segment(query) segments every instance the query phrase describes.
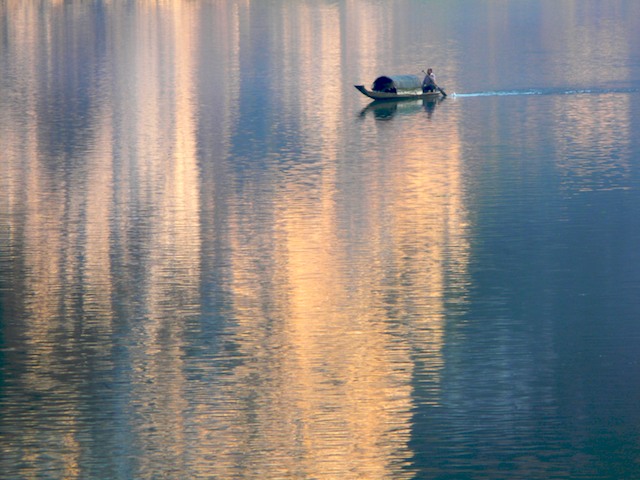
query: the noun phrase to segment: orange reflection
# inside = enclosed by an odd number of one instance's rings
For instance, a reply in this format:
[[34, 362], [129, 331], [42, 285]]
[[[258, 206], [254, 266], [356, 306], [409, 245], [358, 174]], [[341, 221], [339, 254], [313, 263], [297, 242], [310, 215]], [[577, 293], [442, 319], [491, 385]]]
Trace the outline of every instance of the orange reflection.
[[[76, 63], [88, 62], [99, 75], [86, 80], [92, 101], [73, 131], [75, 143], [58, 151], [58, 140], [48, 134], [49, 123], [66, 121], [48, 104], [59, 100], [40, 77], [43, 63], [64, 65], [72, 54], [94, 52], [82, 49], [82, 35], [63, 37], [58, 30], [66, 23], [50, 20], [64, 15], [66, 5], [14, 2], [6, 15], [11, 15], [13, 74], [21, 79], [2, 121], [14, 119], [19, 127], [2, 134], [3, 155], [2, 172], [9, 189], [1, 196], [10, 211], [22, 221], [12, 230], [12, 258], [22, 258], [23, 284], [19, 286], [24, 304], [15, 306], [23, 318], [18, 336], [24, 339], [25, 372], [19, 379], [26, 401], [10, 404], [14, 412], [4, 411], [17, 423], [7, 455], [19, 459], [26, 477], [59, 472], [66, 478], [80, 478], [87, 473], [79, 466], [86, 449], [85, 419], [96, 372], [112, 371], [116, 308], [135, 328], [127, 338], [139, 347], [131, 351], [132, 377], [115, 379], [132, 383], [130, 409], [147, 419], [139, 428], [156, 428], [157, 435], [138, 435], [144, 455], [139, 459], [141, 472], [155, 472], [161, 462], [175, 462], [184, 455], [184, 387], [181, 344], [185, 320], [199, 309], [200, 256], [199, 187], [195, 142], [194, 63], [194, 25], [197, 14], [195, 4], [172, 5], [170, 15], [156, 15], [163, 6], [152, 2], [141, 4], [135, 16], [138, 38], [132, 52], [114, 48], [114, 42], [105, 41], [114, 63], [102, 64], [92, 56], [73, 59]], [[122, 12], [109, 27], [116, 38], [131, 31], [131, 16]], [[73, 21], [92, 25], [91, 8], [75, 3]], [[154, 49], [162, 35], [174, 37], [176, 48], [170, 55]], [[74, 83], [61, 88], [60, 97], [71, 105], [76, 91]], [[29, 406], [33, 396], [48, 415]], [[134, 231], [132, 224], [147, 225], [147, 231]], [[78, 79], [61, 74], [60, 83]], [[145, 319], [133, 307], [142, 303]], [[115, 85], [103, 83], [110, 78], [118, 79]], [[151, 405], [149, 398], [158, 398], [158, 406]], [[43, 462], [42, 452], [52, 460]], [[122, 305], [112, 304], [117, 296]]]
[[[291, 11], [272, 13], [291, 29], [297, 21], [301, 43], [284, 47], [284, 69], [291, 58], [314, 59], [316, 70], [303, 69], [297, 90], [282, 95], [302, 98], [301, 132], [313, 132], [304, 144], [323, 154], [321, 164], [289, 162], [286, 158], [261, 175], [274, 183], [269, 198], [233, 200], [238, 207], [229, 214], [234, 319], [238, 325], [227, 333], [236, 340], [240, 362], [216, 398], [233, 398], [233, 406], [220, 400], [219, 405], [200, 412], [201, 423], [214, 414], [218, 425], [201, 439], [214, 454], [210, 465], [220, 477], [231, 477], [242, 469], [242, 459], [249, 458], [253, 475], [268, 478], [412, 478], [410, 447], [415, 355], [421, 356], [433, 390], [432, 402], [438, 403], [439, 372], [443, 365], [444, 303], [445, 289], [464, 288], [469, 251], [466, 239], [466, 211], [462, 198], [460, 147], [455, 134], [440, 138], [426, 127], [409, 132], [393, 146], [404, 145], [406, 151], [389, 153], [379, 144], [363, 162], [376, 172], [361, 184], [352, 183], [346, 191], [338, 189], [344, 143], [340, 129], [345, 113], [330, 81], [318, 80], [341, 78], [341, 35], [336, 11], [330, 8], [313, 14], [303, 5]], [[353, 224], [345, 211], [353, 204], [362, 206], [363, 219]], [[269, 217], [273, 227], [256, 235], [254, 228]], [[418, 296], [405, 297], [407, 283]], [[387, 178], [382, 184], [368, 182]], [[401, 339], [412, 338], [410, 345]]]
[[355, 78], [362, 79], [375, 79], [381, 72], [381, 49], [385, 44], [384, 39], [391, 34], [388, 30], [389, 21], [386, 15], [390, 9], [384, 8], [372, 2], [365, 2], [350, 0], [345, 2], [345, 14], [349, 27], [347, 31], [350, 37], [346, 39], [353, 50], [359, 53], [355, 58], [349, 58], [349, 65], [356, 64], [358, 68]]
[[[611, 56], [628, 55], [632, 47], [628, 40], [628, 36], [621, 33], [621, 25], [617, 24], [617, 19], [626, 17], [622, 12], [610, 17], [610, 12], [624, 7], [620, 5], [605, 5], [597, 3], [592, 4], [573, 0], [566, 7], [566, 14], [555, 15], [556, 6], [549, 4], [541, 4], [542, 11], [550, 11], [542, 15], [544, 32], [539, 38], [548, 45], [549, 50], [558, 52], [554, 62], [544, 66], [551, 78], [566, 78], [578, 85], [587, 85], [601, 87], [595, 82], [601, 82], [603, 86], [630, 76], [630, 69], [625, 65], [621, 65], [616, 68], [601, 68]], [[588, 23], [597, 20], [597, 29]], [[556, 47], [562, 45], [561, 50]]]
[[[70, 433], [62, 437], [54, 429], [42, 428], [39, 422], [44, 412], [30, 408], [30, 400], [34, 396], [52, 401], [42, 401], [41, 407], [47, 416], [68, 432], [77, 432], [81, 385], [67, 381], [65, 363], [76, 344], [59, 345], [61, 340], [71, 337], [78, 325], [59, 320], [61, 316], [76, 309], [77, 300], [63, 290], [62, 284], [83, 281], [87, 292], [85, 305], [92, 320], [110, 309], [108, 291], [102, 282], [106, 239], [100, 237], [107, 217], [94, 217], [106, 214], [104, 199], [70, 195], [68, 190], [58, 188], [60, 180], [47, 162], [41, 162], [44, 133], [38, 127], [47, 123], [47, 112], [41, 110], [40, 66], [50, 61], [51, 47], [47, 33], [47, 15], [55, 13], [55, 5], [40, 6], [31, 2], [10, 2], [0, 7], [2, 17], [9, 15], [10, 41], [7, 46], [12, 61], [7, 71], [22, 88], [11, 92], [10, 102], [2, 106], [2, 121], [19, 127], [0, 132], [2, 148], [1, 175], [8, 188], [2, 192], [3, 212], [10, 212], [25, 220], [8, 228], [12, 236], [10, 245], [21, 251], [8, 252], [11, 258], [21, 258], [20, 273], [14, 276], [21, 283], [12, 287], [21, 292], [21, 303], [16, 306], [24, 318], [24, 326], [20, 332], [7, 331], [8, 336], [14, 334], [22, 338], [29, 357], [24, 373], [19, 379], [23, 399], [3, 407], [3, 418], [20, 420], [20, 427], [11, 432], [12, 442], [3, 446], [3, 456], [22, 459], [22, 473], [27, 476], [37, 476], [33, 471], [46, 471], [54, 463], [70, 478], [76, 477], [82, 450], [77, 439]], [[83, 188], [90, 179], [82, 172], [76, 172], [65, 179], [70, 184]], [[54, 401], [58, 394], [68, 400], [68, 410], [61, 412]], [[96, 321], [96, 334], [109, 333], [110, 324]], [[93, 216], [94, 223], [85, 231], [80, 224], [84, 216]], [[41, 460], [42, 449], [61, 454], [51, 456], [49, 462]], [[87, 255], [87, 269], [81, 269], [77, 260], [79, 255]], [[106, 172], [98, 165], [90, 176], [95, 177]]]
[[572, 191], [607, 190], [613, 188], [625, 188], [632, 171], [627, 159], [632, 158], [630, 151], [630, 103], [631, 97], [627, 95], [616, 95], [610, 94], [605, 97], [589, 95], [561, 98], [556, 101], [550, 114], [560, 124], [560, 128], [555, 128], [556, 144], [559, 148], [557, 166], [561, 171], [563, 184]]
[[[60, 170], [47, 170], [49, 154], [42, 129], [48, 120], [36, 106], [42, 87], [35, 74], [49, 44], [37, 9], [24, 2], [17, 44], [25, 48], [19, 73], [29, 79], [22, 104], [30, 115], [22, 137], [8, 139], [10, 210], [24, 208], [23, 252], [25, 267], [25, 337], [31, 359], [24, 377], [25, 391], [61, 393], [67, 401], [63, 419], [41, 437], [33, 415], [15, 445], [48, 444], [69, 478], [81, 476], [82, 437], [76, 434], [84, 414], [83, 384], [90, 383], [93, 371], [82, 363], [87, 358], [113, 359], [114, 343], [126, 344], [117, 360], [128, 363], [115, 381], [127, 384], [126, 413], [118, 412], [136, 449], [137, 477], [152, 477], [160, 471], [185, 476], [232, 478], [244, 473], [263, 478], [412, 478], [410, 442], [416, 355], [422, 360], [437, 401], [444, 329], [445, 289], [464, 282], [468, 253], [457, 135], [441, 138], [419, 128], [398, 143], [406, 150], [390, 155], [381, 144], [362, 160], [372, 174], [358, 181], [343, 158], [348, 142], [341, 133], [345, 117], [341, 89], [345, 43], [339, 3], [315, 8], [304, 3], [269, 9], [270, 24], [284, 27], [270, 39], [286, 74], [296, 74], [297, 89], [283, 92], [284, 103], [298, 101], [296, 117], [305, 149], [322, 153], [314, 163], [288, 157], [264, 168], [269, 188], [257, 195], [248, 183], [240, 193], [225, 185], [222, 173], [209, 171], [202, 185], [197, 161], [196, 71], [203, 25], [212, 29], [212, 38], [225, 42], [224, 75], [214, 76], [222, 93], [209, 99], [217, 117], [212, 128], [217, 160], [232, 157], [229, 141], [238, 104], [243, 28], [256, 3], [147, 2], [114, 16], [106, 47], [111, 60], [104, 78], [114, 78], [114, 86], [96, 81], [94, 88], [104, 95], [86, 114], [90, 140], [62, 158]], [[203, 252], [212, 253], [214, 240], [222, 245], [221, 262], [228, 273], [222, 286], [230, 304], [223, 322], [237, 352], [236, 362], [221, 368], [209, 357], [201, 361], [199, 375], [218, 374], [211, 384], [188, 379], [185, 355], [187, 321], [199, 315]], [[370, 28], [383, 39], [384, 10], [365, 5], [366, 16], [352, 1], [346, 5], [358, 39], [369, 46]], [[82, 378], [65, 377], [63, 357], [81, 349], [75, 332], [85, 328], [101, 339], [76, 359]], [[378, 57], [370, 47], [361, 69], [372, 79]], [[26, 448], [16, 454], [40, 473], [35, 449]], [[132, 330], [119, 340], [115, 318]], [[202, 206], [223, 220], [200, 219]], [[117, 39], [129, 35], [135, 36], [125, 51]], [[214, 204], [218, 189], [223, 189], [225, 206]], [[200, 24], [202, 8], [215, 14]], [[23, 112], [11, 111], [4, 118], [23, 118]], [[302, 59], [315, 63], [300, 69]]]
[[[143, 294], [148, 317], [132, 335], [139, 347], [132, 352], [133, 374], [132, 409], [145, 420], [137, 425], [139, 446], [145, 453], [138, 459], [143, 476], [162, 470], [188, 471], [185, 461], [188, 442], [185, 436], [186, 383], [182, 358], [185, 322], [199, 311], [200, 267], [201, 248], [200, 227], [199, 180], [196, 154], [195, 63], [198, 6], [193, 3], [156, 4], [150, 1], [138, 14], [138, 44], [141, 48], [140, 62], [136, 63], [137, 90], [145, 102], [137, 107], [130, 126], [140, 128], [138, 149], [144, 153], [135, 158], [150, 158], [135, 187], [152, 196], [149, 206], [156, 208], [148, 232], [148, 253], [145, 257], [145, 287], [137, 289]], [[170, 56], [155, 50], [156, 40], [162, 38], [175, 48]], [[132, 204], [147, 200], [131, 198]], [[165, 148], [156, 150], [158, 143]]]

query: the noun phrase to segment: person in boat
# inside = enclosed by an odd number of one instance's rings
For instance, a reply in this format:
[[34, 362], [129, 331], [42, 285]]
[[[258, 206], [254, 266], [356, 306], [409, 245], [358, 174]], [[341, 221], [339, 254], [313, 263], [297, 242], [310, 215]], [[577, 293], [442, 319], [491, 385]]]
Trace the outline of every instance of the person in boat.
[[428, 68], [428, 69], [422, 83], [422, 88], [423, 92], [432, 92], [436, 91], [437, 87], [435, 76], [433, 72], [432, 68]]

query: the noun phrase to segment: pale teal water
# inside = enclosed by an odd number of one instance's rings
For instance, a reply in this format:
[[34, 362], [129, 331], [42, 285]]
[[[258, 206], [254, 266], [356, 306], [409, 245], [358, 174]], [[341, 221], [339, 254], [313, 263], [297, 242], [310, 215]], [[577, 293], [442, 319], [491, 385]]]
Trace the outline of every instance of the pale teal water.
[[[1, 2], [0, 6], [0, 478], [176, 478], [459, 479], [640, 478], [640, 3], [633, 1], [375, 1]], [[431, 65], [450, 96], [438, 103], [371, 104], [351, 86], [371, 83], [378, 74], [417, 73]]]

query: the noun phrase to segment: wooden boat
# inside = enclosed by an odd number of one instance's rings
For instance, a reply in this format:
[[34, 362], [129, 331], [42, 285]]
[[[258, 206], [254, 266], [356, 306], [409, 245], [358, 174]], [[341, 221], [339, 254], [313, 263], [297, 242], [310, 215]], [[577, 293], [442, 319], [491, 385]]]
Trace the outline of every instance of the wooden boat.
[[364, 95], [375, 100], [391, 100], [414, 99], [437, 99], [446, 95], [443, 89], [430, 92], [422, 92], [422, 81], [420, 77], [416, 75], [395, 75], [393, 76], [382, 76], [377, 78], [374, 82], [371, 90], [367, 89], [364, 85], [354, 85], [354, 87]]

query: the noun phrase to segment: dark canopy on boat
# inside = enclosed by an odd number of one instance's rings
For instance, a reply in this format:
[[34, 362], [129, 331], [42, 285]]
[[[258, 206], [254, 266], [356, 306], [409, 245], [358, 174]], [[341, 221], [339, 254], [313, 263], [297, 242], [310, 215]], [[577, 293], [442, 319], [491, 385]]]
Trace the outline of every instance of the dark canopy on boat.
[[373, 84], [372, 90], [380, 92], [393, 92], [421, 90], [422, 84], [422, 79], [416, 75], [394, 75], [392, 76], [381, 76], [376, 79]]

